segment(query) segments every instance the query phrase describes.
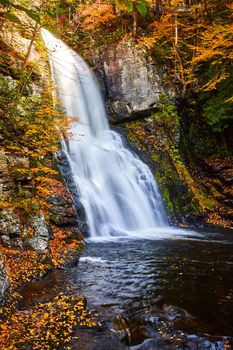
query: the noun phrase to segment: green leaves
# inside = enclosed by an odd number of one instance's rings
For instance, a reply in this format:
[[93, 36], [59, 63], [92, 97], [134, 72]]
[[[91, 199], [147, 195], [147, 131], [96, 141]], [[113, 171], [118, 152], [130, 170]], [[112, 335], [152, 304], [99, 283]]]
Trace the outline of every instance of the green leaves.
[[132, 12], [133, 10], [133, 3], [130, 1], [125, 1], [125, 5], [126, 7], [128, 12]]
[[134, 8], [136, 8], [139, 13], [144, 17], [147, 14], [148, 10], [148, 1], [146, 0], [138, 0], [134, 1], [130, 0], [115, 0], [116, 6], [121, 10], [131, 13], [133, 12]]
[[10, 20], [10, 21], [21, 25], [22, 24], [18, 17], [11, 13], [7, 12], [5, 14], [4, 12], [4, 17]]
[[0, 4], [4, 7], [10, 6], [12, 4], [7, 0], [0, 0]]
[[43, 8], [42, 12], [46, 14], [50, 17], [52, 18], [56, 18], [56, 15], [51, 12], [47, 10], [44, 10]]
[[146, 16], [148, 10], [147, 7], [148, 3], [147, 1], [139, 0], [136, 3], [136, 7], [138, 11], [143, 17]]
[[13, 4], [12, 2], [11, 5], [11, 6], [16, 9], [22, 11], [26, 13], [28, 17], [29, 17], [35, 21], [40, 24], [40, 18], [39, 14], [34, 11], [28, 9], [22, 6]]
[[[39, 24], [41, 24], [41, 20], [40, 15], [39, 13], [43, 13], [49, 16], [50, 17], [54, 18], [55, 16], [54, 14], [47, 10], [42, 9], [36, 6], [34, 6], [34, 9], [29, 9], [23, 6], [19, 5], [13, 3], [8, 0], [0, 0], [0, 6], [2, 6], [10, 10], [18, 10], [23, 12], [30, 18]], [[15, 23], [20, 24], [22, 24], [19, 18], [11, 12], [8, 11], [3, 13], [4, 17]]]
[[40, 16], [36, 13], [30, 10], [26, 9], [22, 10], [32, 19], [36, 22], [40, 24], [41, 20], [40, 22]]

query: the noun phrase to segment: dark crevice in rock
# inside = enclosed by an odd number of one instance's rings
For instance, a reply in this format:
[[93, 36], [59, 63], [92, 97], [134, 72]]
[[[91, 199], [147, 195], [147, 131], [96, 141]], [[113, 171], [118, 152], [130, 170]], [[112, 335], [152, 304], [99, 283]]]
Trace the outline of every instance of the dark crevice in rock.
[[151, 116], [151, 114], [155, 113], [159, 111], [158, 107], [154, 107], [149, 109], [144, 110], [132, 111], [129, 116], [125, 117], [122, 115], [118, 115], [111, 118], [111, 124], [114, 125], [119, 125], [124, 123], [127, 122], [135, 121], [144, 119], [145, 118]]
[[73, 178], [71, 169], [67, 158], [63, 150], [59, 150], [61, 151], [56, 155], [56, 158], [57, 164], [60, 170], [64, 180], [72, 196], [75, 209], [78, 216], [78, 225], [84, 235], [84, 236], [88, 236], [89, 232], [84, 208], [80, 200], [80, 198], [77, 187], [75, 183]]

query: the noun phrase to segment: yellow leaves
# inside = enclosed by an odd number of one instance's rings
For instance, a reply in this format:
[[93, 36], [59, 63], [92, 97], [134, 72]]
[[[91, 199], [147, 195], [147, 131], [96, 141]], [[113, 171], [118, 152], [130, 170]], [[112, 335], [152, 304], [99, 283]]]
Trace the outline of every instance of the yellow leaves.
[[15, 289], [24, 283], [31, 281], [33, 278], [41, 276], [49, 269], [50, 269], [52, 264], [49, 261], [47, 254], [42, 254], [38, 255], [38, 253], [32, 250], [32, 251], [27, 250], [27, 251], [16, 250], [16, 249], [12, 250], [2, 247], [1, 251], [3, 255], [7, 272], [9, 279], [11, 289]]
[[[0, 321], [0, 344], [5, 349], [15, 349], [19, 350], [25, 347], [35, 350], [54, 350], [66, 346], [67, 350], [71, 341], [79, 338], [74, 333], [75, 326], [94, 327], [100, 325], [96, 317], [99, 316], [90, 311], [85, 311], [85, 299], [75, 295], [63, 295], [61, 294], [54, 298], [52, 302], [38, 304], [26, 310], [13, 311], [13, 313], [8, 313], [5, 320]], [[80, 321], [80, 317], [82, 317], [82, 321]], [[85, 313], [85, 319], [83, 316]]]
[[157, 22], [159, 21], [154, 21], [148, 25], [148, 28], [152, 30], [151, 34], [140, 38], [139, 40], [139, 44], [142, 45], [146, 46], [147, 48], [152, 49], [155, 44], [156, 44], [158, 40], [162, 39], [164, 45], [169, 39], [169, 42], [173, 34], [173, 29], [174, 25], [164, 20], [164, 21]]
[[[154, 55], [162, 58], [175, 82], [177, 88], [183, 95], [191, 87], [199, 90], [199, 83], [204, 85], [203, 89], [209, 91], [216, 88], [218, 84], [227, 79], [229, 75], [222, 70], [229, 71], [233, 58], [233, 24], [226, 20], [218, 20], [217, 9], [216, 4], [208, 3], [200, 3], [188, 6], [187, 11], [181, 12], [177, 14], [177, 9], [180, 1], [172, 1], [164, 7], [160, 17], [160, 21], [154, 21], [148, 25], [149, 33], [139, 38], [139, 44], [154, 50]], [[204, 74], [200, 78], [200, 73], [203, 63], [207, 63], [210, 68], [208, 74]], [[214, 12], [210, 15], [211, 19], [207, 18], [207, 11]], [[227, 7], [232, 11], [232, 6]], [[210, 26], [209, 20], [213, 20]], [[207, 65], [203, 68], [206, 70]], [[211, 80], [207, 83], [207, 79]]]
[[54, 237], [54, 238], [50, 243], [50, 247], [51, 251], [52, 261], [55, 267], [61, 267], [64, 263], [65, 257], [70, 255], [70, 250], [77, 250], [81, 247], [80, 243], [75, 236], [74, 236], [72, 231], [68, 229], [64, 230], [54, 226], [51, 226], [52, 230]]
[[[54, 175], [58, 174], [58, 171], [51, 168], [44, 166], [40, 166], [42, 167], [36, 167], [36, 168], [34, 167], [30, 169], [32, 173], [36, 174], [40, 174], [42, 173], [47, 174]], [[44, 179], [40, 177], [40, 181], [42, 179]], [[38, 178], [39, 180], [39, 175]]]
[[229, 220], [225, 219], [221, 217], [220, 217], [218, 213], [210, 213], [209, 215], [208, 213], [207, 223], [213, 225], [222, 227], [226, 228], [230, 228], [232, 224], [233, 223]]
[[0, 208], [4, 209], [5, 208], [11, 208], [12, 207], [12, 203], [11, 203], [8, 201], [0, 199]]
[[232, 96], [225, 101], [226, 102], [233, 103], [233, 96]]
[[217, 88], [218, 84], [227, 79], [230, 75], [227, 71], [230, 62], [232, 62], [233, 58], [232, 52], [233, 48], [233, 25], [218, 25], [205, 30], [200, 37], [199, 44], [198, 46], [192, 48], [196, 53], [192, 60], [192, 64], [196, 65], [205, 62], [211, 62], [212, 67], [215, 68], [212, 75], [211, 79], [200, 88], [204, 91], [209, 91], [213, 90]]
[[216, 89], [217, 85], [218, 84], [222, 81], [228, 78], [230, 74], [224, 71], [224, 70], [219, 72], [214, 76], [214, 77], [203, 86], [202, 87], [201, 89], [204, 91], [210, 91]]
[[[65, 115], [60, 103], [53, 104], [51, 95], [47, 91], [39, 101], [29, 108], [26, 112], [16, 118], [16, 124], [15, 126], [18, 130], [20, 137], [14, 143], [10, 143], [6, 148], [6, 153], [28, 158], [29, 162], [29, 167], [27, 170], [15, 168], [15, 172], [19, 172], [20, 174], [28, 172], [29, 174], [31, 198], [37, 198], [38, 202], [44, 207], [46, 197], [52, 194], [53, 186], [53, 178], [59, 173], [52, 166], [53, 162], [49, 161], [50, 156], [58, 151], [59, 142], [65, 134], [66, 139], [73, 137], [69, 131], [70, 125], [78, 120], [77, 118], [66, 116]], [[19, 192], [18, 197], [15, 202], [14, 207], [24, 219], [30, 212], [29, 195], [26, 200]], [[31, 209], [33, 206], [32, 199], [31, 201]]]
[[192, 60], [193, 64], [199, 63], [201, 62], [208, 61], [214, 58], [217, 60], [221, 60], [223, 58], [229, 58], [230, 51], [232, 53], [233, 43], [233, 35], [232, 29], [230, 25], [229, 26], [225, 25], [226, 26], [217, 26], [208, 28], [200, 34], [199, 45], [195, 46], [190, 45], [189, 47], [196, 52], [195, 56]]
[[202, 47], [197, 47], [196, 50], [198, 54], [192, 59], [192, 63], [194, 64], [206, 61], [208, 61], [213, 58], [217, 56], [221, 56], [222, 55], [222, 51], [218, 49], [211, 48], [207, 48], [205, 49]]

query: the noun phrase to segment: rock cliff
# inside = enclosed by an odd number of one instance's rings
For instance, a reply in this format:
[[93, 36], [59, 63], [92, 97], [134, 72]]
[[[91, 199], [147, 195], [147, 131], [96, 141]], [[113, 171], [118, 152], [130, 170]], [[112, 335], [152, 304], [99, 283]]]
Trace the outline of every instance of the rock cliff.
[[101, 75], [105, 83], [105, 91], [107, 99], [107, 105], [112, 121], [118, 122], [124, 119], [150, 115], [152, 110], [156, 108], [161, 93], [164, 93], [164, 84], [163, 77], [165, 73], [163, 69], [159, 68], [155, 63], [145, 48], [137, 44], [133, 38], [126, 38], [116, 43], [102, 47], [96, 51], [93, 51], [90, 55], [90, 59], [93, 65], [98, 68]]

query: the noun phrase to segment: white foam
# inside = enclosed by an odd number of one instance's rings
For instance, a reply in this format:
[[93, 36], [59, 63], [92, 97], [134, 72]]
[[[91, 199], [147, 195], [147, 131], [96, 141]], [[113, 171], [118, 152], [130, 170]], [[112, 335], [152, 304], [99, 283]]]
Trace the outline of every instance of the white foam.
[[122, 231], [112, 235], [106, 236], [89, 237], [85, 240], [88, 242], [100, 243], [109, 242], [114, 242], [145, 239], [150, 240], [189, 240], [200, 240], [204, 235], [200, 233], [193, 230], [188, 230], [180, 228], [172, 227], [158, 227], [160, 228], [155, 228], [148, 230], [141, 231], [137, 232], [138, 231], [132, 232]]
[[97, 257], [93, 257], [85, 256], [87, 257], [83, 256], [85, 257], [80, 257], [79, 261], [81, 262], [94, 263], [105, 263], [108, 261], [101, 258]]

